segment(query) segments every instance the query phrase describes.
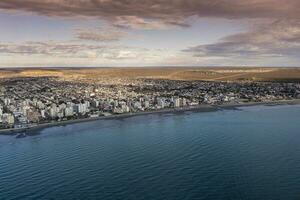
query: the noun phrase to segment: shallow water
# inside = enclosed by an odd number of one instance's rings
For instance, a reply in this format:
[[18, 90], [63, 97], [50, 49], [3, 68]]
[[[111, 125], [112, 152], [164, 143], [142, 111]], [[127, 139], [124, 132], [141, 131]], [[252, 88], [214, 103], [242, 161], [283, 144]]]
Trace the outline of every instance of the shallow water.
[[189, 199], [282, 199], [289, 200], [300, 199], [300, 106], [256, 106], [243, 108], [237, 111], [232, 110], [204, 113], [198, 113], [188, 112], [184, 114], [157, 114], [119, 119], [94, 121], [44, 129], [41, 134], [21, 139], [16, 139], [10, 136], [0, 136], [0, 199], [118, 199], [122, 200], [131, 199], [141, 200], [146, 199], [176, 199], [180, 200]]

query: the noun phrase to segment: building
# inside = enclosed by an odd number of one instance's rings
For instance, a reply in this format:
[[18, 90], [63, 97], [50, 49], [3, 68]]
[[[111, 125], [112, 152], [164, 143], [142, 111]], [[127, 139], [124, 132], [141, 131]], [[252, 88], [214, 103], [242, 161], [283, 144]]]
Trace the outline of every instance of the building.
[[98, 100], [93, 100], [91, 103], [92, 107], [97, 108], [98, 108], [100, 104]]
[[87, 104], [86, 104], [78, 103], [80, 104], [76, 104], [74, 107], [74, 112], [78, 114], [84, 114], [88, 111], [87, 106]]
[[11, 100], [9, 98], [5, 98], [4, 101], [4, 105], [7, 106], [11, 103]]
[[145, 102], [144, 100], [144, 106], [146, 109], [150, 107], [150, 103], [147, 99]]
[[45, 119], [46, 117], [45, 112], [46, 114], [45, 110], [41, 110], [41, 117]]
[[174, 106], [175, 108], [180, 107], [180, 102], [181, 104], [180, 100], [181, 99], [177, 97], [173, 99]]
[[57, 104], [53, 104], [49, 111], [49, 114], [52, 119], [56, 118], [58, 113], [58, 109], [56, 105]]
[[66, 107], [64, 111], [64, 113], [66, 117], [70, 117], [74, 115], [73, 108], [74, 107]]
[[134, 102], [133, 107], [136, 109], [140, 109], [141, 111], [142, 107], [142, 106], [140, 102]]
[[181, 106], [183, 107], [187, 105], [187, 101], [186, 98], [182, 98], [181, 101], [180, 107]]
[[15, 120], [13, 115], [9, 113], [4, 113], [2, 116], [3, 123], [6, 124], [7, 124], [11, 126], [14, 124]]
[[0, 119], [2, 117], [3, 113], [3, 108], [4, 107], [0, 106]]
[[157, 98], [157, 104], [160, 108], [164, 108], [165, 106], [165, 99], [163, 98]]

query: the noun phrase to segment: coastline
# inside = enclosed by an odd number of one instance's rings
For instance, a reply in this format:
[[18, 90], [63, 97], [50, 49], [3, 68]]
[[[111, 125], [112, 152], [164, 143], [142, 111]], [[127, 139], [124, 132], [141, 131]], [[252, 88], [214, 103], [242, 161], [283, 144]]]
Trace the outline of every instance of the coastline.
[[62, 126], [84, 122], [103, 120], [115, 119], [119, 119], [143, 115], [157, 114], [174, 113], [185, 112], [189, 111], [200, 112], [212, 112], [220, 110], [237, 109], [240, 107], [256, 106], [263, 105], [267, 106], [288, 105], [300, 105], [300, 99], [294, 99], [292, 100], [283, 100], [263, 102], [255, 102], [239, 103], [235, 103], [216, 105], [207, 105], [203, 104], [201, 105], [193, 106], [178, 108], [171, 108], [149, 111], [145, 111], [133, 113], [115, 114], [108, 116], [102, 116], [91, 118], [85, 118], [81, 119], [69, 120], [57, 122], [51, 122], [37, 125], [32, 127], [22, 128], [16, 128], [6, 129], [0, 130], [0, 135], [14, 135], [20, 133], [29, 131], [30, 132], [39, 131], [51, 127]]

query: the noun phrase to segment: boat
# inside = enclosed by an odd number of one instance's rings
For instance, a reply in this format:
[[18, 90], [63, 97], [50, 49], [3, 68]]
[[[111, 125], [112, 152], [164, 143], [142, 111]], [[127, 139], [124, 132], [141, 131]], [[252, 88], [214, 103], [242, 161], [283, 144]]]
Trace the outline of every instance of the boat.
[[27, 136], [26, 133], [22, 132], [24, 133], [20, 133], [16, 135], [16, 139], [17, 138], [20, 139], [18, 138], [23, 138]]

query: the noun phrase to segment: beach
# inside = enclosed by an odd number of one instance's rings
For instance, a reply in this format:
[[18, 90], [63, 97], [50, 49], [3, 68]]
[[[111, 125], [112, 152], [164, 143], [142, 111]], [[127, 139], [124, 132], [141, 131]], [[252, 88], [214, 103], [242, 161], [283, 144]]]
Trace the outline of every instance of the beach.
[[132, 113], [117, 114], [113, 114], [108, 116], [103, 116], [86, 118], [70, 120], [53, 122], [46, 123], [42, 123], [35, 126], [23, 128], [18, 128], [4, 129], [0, 130], [0, 135], [14, 135], [20, 133], [25, 132], [29, 135], [34, 132], [39, 131], [46, 128], [58, 126], [64, 126], [70, 124], [92, 121], [112, 119], [116, 119], [132, 117], [142, 115], [171, 113], [175, 113], [191, 111], [196, 112], [211, 112], [220, 110], [225, 109], [236, 109], [240, 107], [264, 105], [268, 106], [283, 105], [296, 105], [300, 104], [300, 99], [294, 99], [292, 100], [286, 100], [272, 101], [258, 102], [236, 103], [232, 103], [216, 105], [208, 105], [204, 104], [193, 106], [184, 107], [178, 108], [171, 108], [149, 111], [144, 111]]

